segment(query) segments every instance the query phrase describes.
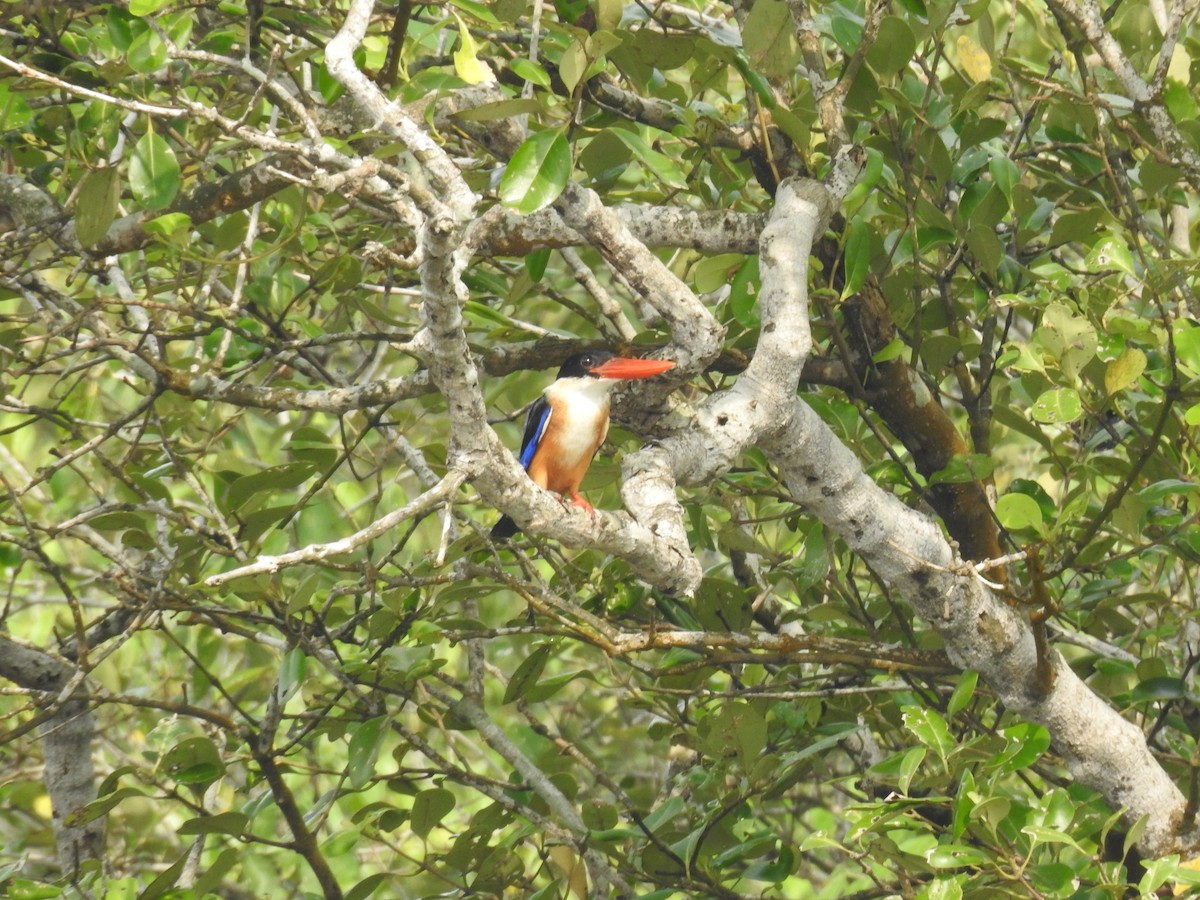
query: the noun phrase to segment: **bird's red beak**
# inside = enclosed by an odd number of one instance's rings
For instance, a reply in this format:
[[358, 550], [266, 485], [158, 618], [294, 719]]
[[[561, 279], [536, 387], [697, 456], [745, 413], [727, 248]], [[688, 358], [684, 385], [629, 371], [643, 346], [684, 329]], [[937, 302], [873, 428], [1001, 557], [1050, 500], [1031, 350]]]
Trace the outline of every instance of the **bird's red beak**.
[[647, 378], [664, 373], [676, 366], [674, 361], [660, 360], [634, 359], [615, 357], [589, 370], [591, 374], [601, 378], [626, 380]]

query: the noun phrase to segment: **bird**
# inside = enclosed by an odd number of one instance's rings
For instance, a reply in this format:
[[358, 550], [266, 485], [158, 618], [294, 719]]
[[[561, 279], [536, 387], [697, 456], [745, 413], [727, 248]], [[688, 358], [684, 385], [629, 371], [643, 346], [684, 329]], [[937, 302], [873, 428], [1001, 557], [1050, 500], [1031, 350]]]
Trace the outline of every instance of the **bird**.
[[[556, 378], [530, 408], [526, 421], [519, 460], [531, 479], [542, 488], [569, 498], [574, 505], [593, 513], [593, 508], [578, 490], [593, 458], [607, 436], [611, 391], [619, 381], [648, 378], [668, 371], [676, 365], [674, 361], [625, 358], [606, 350], [589, 350], [570, 355], [562, 365]], [[503, 515], [489, 533], [493, 540], [506, 540], [521, 530], [511, 517]]]

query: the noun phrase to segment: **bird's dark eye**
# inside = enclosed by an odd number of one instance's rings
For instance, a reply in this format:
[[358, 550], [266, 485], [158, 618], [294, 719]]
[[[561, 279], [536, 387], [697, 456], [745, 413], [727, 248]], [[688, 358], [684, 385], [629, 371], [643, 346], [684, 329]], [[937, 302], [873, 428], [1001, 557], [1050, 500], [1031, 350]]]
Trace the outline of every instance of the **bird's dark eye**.
[[585, 354], [581, 360], [581, 365], [584, 370], [589, 370], [595, 366], [595, 358], [590, 354]]

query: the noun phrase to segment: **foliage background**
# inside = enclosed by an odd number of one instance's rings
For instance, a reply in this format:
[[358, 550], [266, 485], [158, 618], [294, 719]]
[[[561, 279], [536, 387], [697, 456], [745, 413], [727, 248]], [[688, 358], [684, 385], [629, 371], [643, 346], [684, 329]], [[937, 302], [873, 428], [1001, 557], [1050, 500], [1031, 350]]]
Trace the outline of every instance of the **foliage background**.
[[[342, 4], [131, 2], [127, 4], [9, 4], [0, 31], [0, 114], [8, 220], [0, 289], [0, 552], [3, 635], [72, 667], [50, 694], [84, 700], [94, 715], [95, 798], [67, 825], [107, 824], [107, 840], [94, 859], [57, 860], [38, 726], [55, 707], [38, 685], [16, 678], [0, 695], [0, 881], [11, 896], [54, 896], [71, 879], [96, 895], [581, 896], [606, 876], [614, 893], [644, 896], [1115, 896], [1190, 879], [1179, 853], [1143, 861], [1138, 830], [1063, 767], [1046, 729], [1009, 714], [987, 685], [950, 664], [938, 636], [824, 523], [797, 505], [765, 454], [749, 451], [721, 478], [679, 492], [705, 579], [688, 600], [651, 589], [625, 558], [539, 538], [503, 550], [483, 538], [497, 513], [448, 468], [448, 402], [431, 384], [417, 339], [426, 301], [418, 217], [432, 162], [364, 118], [326, 64], [326, 47], [347, 16]], [[655, 420], [632, 402], [585, 485], [597, 508], [619, 508], [616, 462], [687, 406], [735, 381], [759, 341], [757, 234], [782, 176], [826, 173], [839, 146], [865, 149], [865, 168], [815, 252], [809, 298], [816, 346], [801, 393], [879, 482], [912, 506], [944, 515], [935, 486], [987, 486], [999, 498], [987, 523], [1013, 567], [995, 575], [1015, 607], [1052, 620], [1048, 633], [1091, 689], [1136, 724], [1195, 809], [1196, 376], [1200, 371], [1193, 244], [1196, 138], [1194, 5], [1112, 4], [1103, 26], [1155, 93], [1144, 103], [1062, 2], [652, 4], [455, 2], [380, 7], [354, 59], [456, 163], [482, 206], [535, 213], [572, 181], [617, 204], [716, 212], [712, 230], [688, 224], [647, 242], [725, 327], [721, 351]], [[515, 448], [523, 409], [568, 351], [596, 341], [647, 352], [673, 340], [667, 322], [592, 248], [515, 229], [478, 249], [461, 314], [495, 429]], [[348, 537], [400, 509], [399, 522], [349, 547], [215, 585], [205, 581], [263, 558]], [[895, 403], [913, 384], [951, 428]]]

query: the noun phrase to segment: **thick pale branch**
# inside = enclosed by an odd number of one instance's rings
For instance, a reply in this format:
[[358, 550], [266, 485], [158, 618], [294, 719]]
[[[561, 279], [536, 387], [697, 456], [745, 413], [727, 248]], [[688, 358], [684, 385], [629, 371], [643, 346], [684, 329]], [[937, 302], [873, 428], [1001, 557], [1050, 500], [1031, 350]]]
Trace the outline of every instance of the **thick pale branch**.
[[[40, 725], [45, 765], [44, 782], [51, 800], [52, 820], [60, 869], [72, 878], [86, 861], [104, 858], [104, 821], [102, 817], [80, 825], [68, 825], [68, 817], [97, 798], [92, 759], [92, 743], [95, 737], [95, 722], [86, 702], [72, 697], [58, 700]], [[57, 695], [77, 680], [80, 674], [76, 666], [41, 651], [20, 644], [0, 635], [0, 676], [26, 689]]]
[[[636, 241], [649, 248], [691, 248], [707, 253], [756, 253], [758, 248], [758, 239], [766, 218], [763, 214], [728, 211], [691, 210], [682, 208], [624, 204], [611, 208], [612, 214], [618, 217]], [[585, 236], [565, 223], [557, 210], [549, 208], [524, 216], [498, 208], [473, 226], [468, 239], [477, 256], [523, 256], [536, 249], [578, 246], [588, 242]]]

